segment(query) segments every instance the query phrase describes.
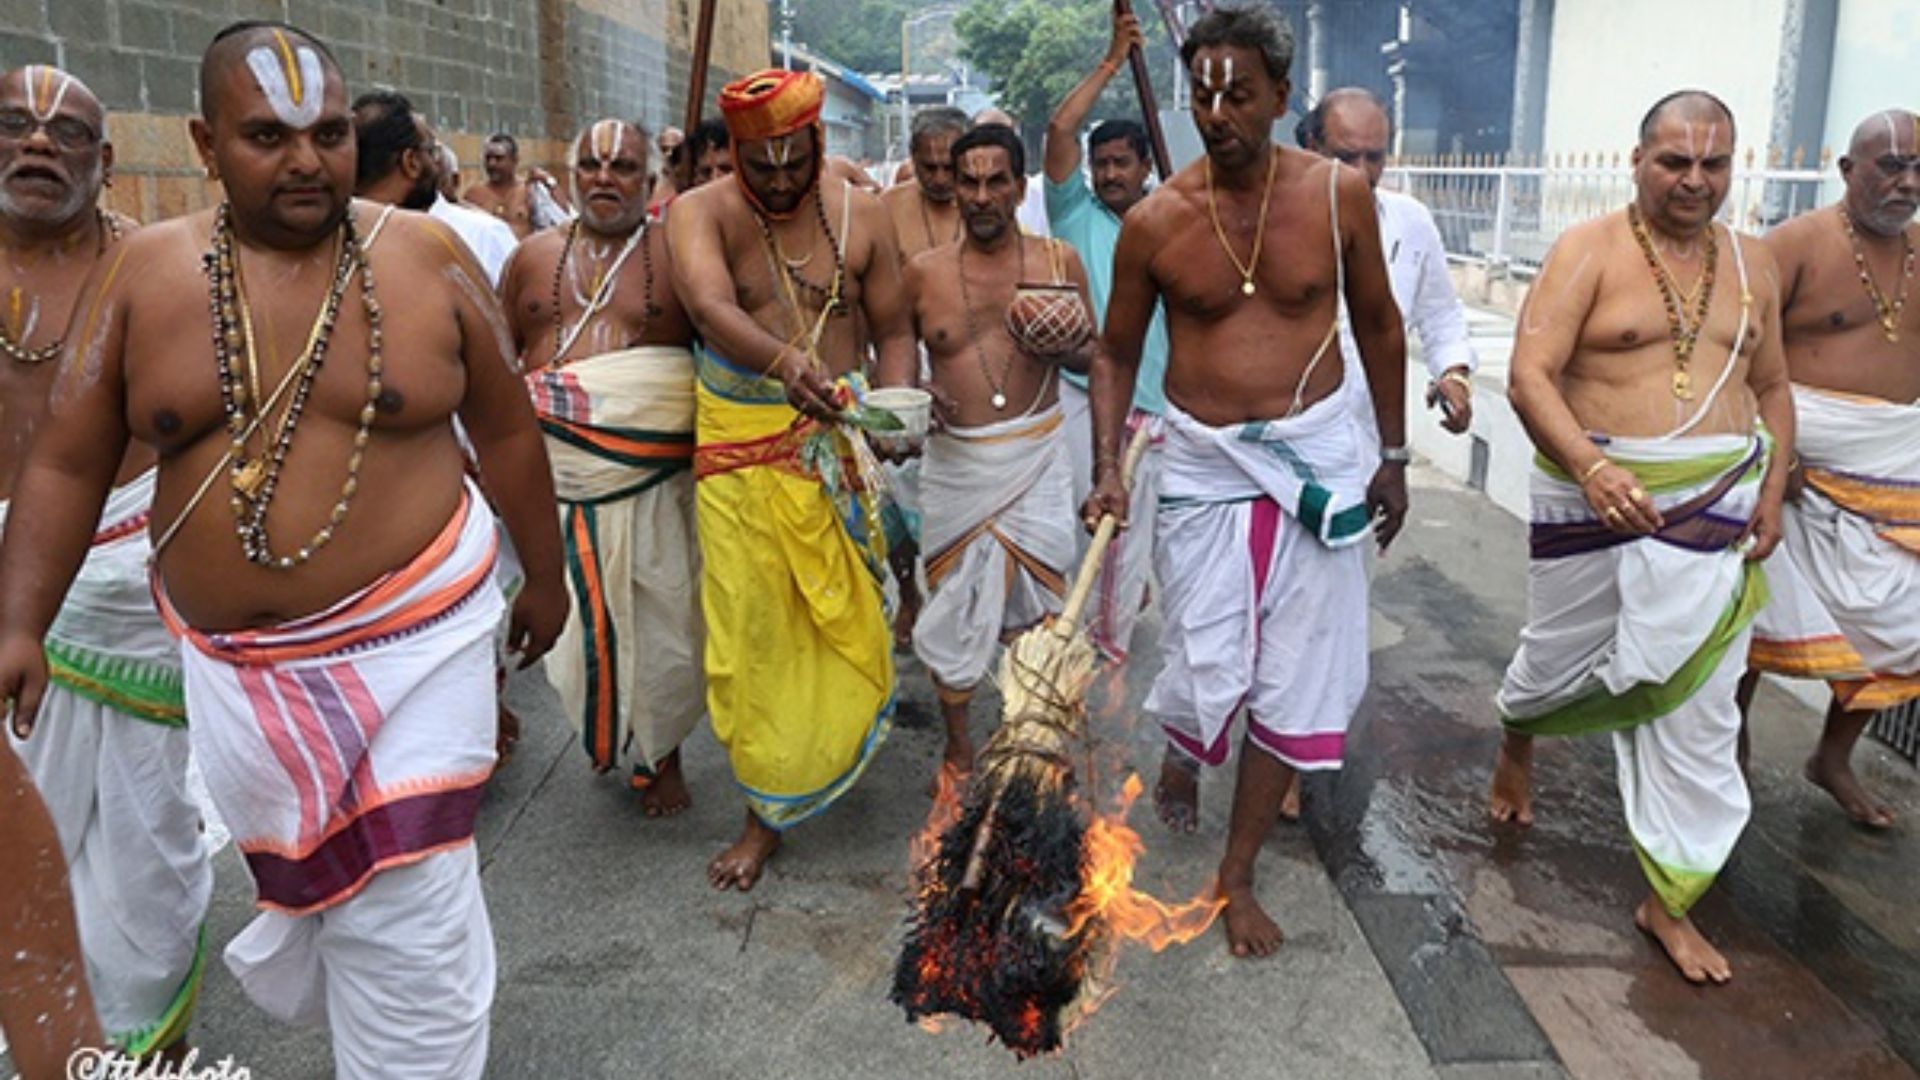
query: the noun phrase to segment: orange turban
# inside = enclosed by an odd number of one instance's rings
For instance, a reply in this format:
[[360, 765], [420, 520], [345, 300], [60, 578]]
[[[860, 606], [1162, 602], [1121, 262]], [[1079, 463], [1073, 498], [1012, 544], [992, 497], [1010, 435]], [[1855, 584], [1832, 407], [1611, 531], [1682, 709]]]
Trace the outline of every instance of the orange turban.
[[814, 73], [767, 69], [727, 85], [720, 92], [719, 104], [730, 135], [735, 142], [776, 137], [789, 134], [811, 125], [819, 118], [824, 96], [823, 84]]

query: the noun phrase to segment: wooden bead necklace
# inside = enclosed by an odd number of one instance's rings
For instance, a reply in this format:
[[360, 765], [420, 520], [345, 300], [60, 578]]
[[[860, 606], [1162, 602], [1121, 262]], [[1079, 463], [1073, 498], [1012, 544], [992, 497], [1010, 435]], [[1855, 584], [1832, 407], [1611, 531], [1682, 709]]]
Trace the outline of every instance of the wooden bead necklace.
[[1627, 218], [1662, 298], [1675, 357], [1675, 369], [1671, 382], [1672, 396], [1684, 402], [1694, 397], [1689, 364], [1712, 303], [1718, 252], [1717, 239], [1712, 223], [1708, 222], [1705, 235], [1702, 277], [1696, 286], [1697, 296], [1690, 312], [1684, 310], [1679, 289], [1654, 247], [1652, 236], [1636, 204], [1628, 204]]
[[[336, 253], [328, 288], [304, 348], [272, 393], [263, 397], [259, 379], [258, 348], [236, 254], [230, 204], [223, 203], [216, 214], [211, 250], [204, 259], [208, 274], [215, 360], [230, 439], [229, 459], [230, 503], [243, 553], [250, 563], [286, 572], [304, 564], [331, 541], [345, 519], [355, 494], [383, 384], [381, 311], [369, 262], [359, 240], [351, 207], [336, 233]], [[265, 523], [293, 438], [323, 361], [348, 284], [356, 272], [360, 275], [361, 300], [368, 326], [367, 391], [347, 464], [347, 476], [326, 523], [296, 553], [274, 555]], [[278, 426], [265, 422], [292, 388]], [[247, 444], [254, 430], [264, 430], [263, 445], [255, 454]], [[239, 355], [245, 356], [246, 376], [236, 370]]]
[[[64, 347], [64, 336], [38, 348], [29, 348], [15, 341], [8, 327], [0, 324], [0, 351], [16, 362], [31, 365], [46, 363], [58, 357]], [[121, 239], [121, 228], [115, 217], [96, 206], [94, 212], [99, 231], [95, 257], [103, 253], [107, 247]], [[17, 310], [21, 302], [20, 291], [16, 286], [13, 295], [13, 304]], [[22, 337], [27, 336], [23, 328]]]

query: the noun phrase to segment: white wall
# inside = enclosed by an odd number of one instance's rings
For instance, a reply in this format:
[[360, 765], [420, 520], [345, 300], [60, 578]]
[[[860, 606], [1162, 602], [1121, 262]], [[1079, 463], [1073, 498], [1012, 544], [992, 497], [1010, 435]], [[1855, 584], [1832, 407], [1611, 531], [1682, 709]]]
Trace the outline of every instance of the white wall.
[[1870, 114], [1894, 106], [1920, 111], [1920, 0], [1841, 0], [1836, 30], [1835, 57], [1826, 111], [1826, 127], [1822, 145], [1831, 149], [1835, 158], [1845, 153], [1854, 127]]
[[[1741, 145], [1763, 149], [1772, 123], [1772, 93], [1777, 71], [1785, 0], [1558, 0], [1554, 12], [1543, 143], [1546, 152], [1628, 152], [1637, 141], [1637, 122], [1654, 101], [1674, 90], [1695, 86], [1720, 96], [1734, 112]], [[1911, 6], [1910, 0], [1843, 0], [1843, 8]]]

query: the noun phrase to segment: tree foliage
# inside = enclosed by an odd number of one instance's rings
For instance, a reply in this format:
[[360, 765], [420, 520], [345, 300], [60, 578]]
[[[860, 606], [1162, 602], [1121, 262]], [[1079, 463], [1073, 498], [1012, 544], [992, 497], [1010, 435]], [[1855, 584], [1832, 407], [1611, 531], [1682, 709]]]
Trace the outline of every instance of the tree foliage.
[[[904, 17], [943, 5], [943, 0], [789, 0], [793, 12], [792, 37], [828, 59], [860, 72], [898, 72], [901, 58], [901, 27]], [[931, 62], [940, 42], [927, 40], [930, 29], [924, 24], [914, 29], [911, 63], [915, 71], [922, 71], [923, 54]], [[780, 5], [778, 0], [770, 0], [770, 22], [777, 40], [780, 26]], [[944, 0], [944, 6], [954, 7], [954, 0]]]
[[[1053, 110], [1101, 60], [1111, 34], [1111, 8], [1108, 4], [1084, 0], [1062, 3], [1057, 0], [975, 0], [954, 22], [964, 58], [988, 78], [1003, 107], [1017, 115], [1029, 144], [1036, 143]], [[1172, 52], [1163, 28], [1150, 6], [1142, 5], [1142, 24], [1148, 40], [1147, 58], [1157, 100], [1166, 103], [1165, 74]], [[1090, 122], [1115, 117], [1139, 118], [1140, 108], [1131, 80], [1124, 71], [1108, 87], [1089, 116]]]

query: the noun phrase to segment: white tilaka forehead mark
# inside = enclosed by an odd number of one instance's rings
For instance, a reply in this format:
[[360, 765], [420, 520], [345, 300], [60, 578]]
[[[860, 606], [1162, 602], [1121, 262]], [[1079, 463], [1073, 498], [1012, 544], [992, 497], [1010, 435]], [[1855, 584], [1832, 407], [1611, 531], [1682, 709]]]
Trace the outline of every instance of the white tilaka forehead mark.
[[300, 131], [312, 127], [319, 118], [326, 89], [325, 70], [316, 51], [307, 45], [292, 47], [283, 31], [275, 29], [273, 33], [274, 46], [258, 45], [247, 53], [247, 63], [258, 85], [279, 119], [290, 127]]
[[1224, 58], [1223, 69], [1224, 77], [1216, 83], [1214, 73], [1213, 56], [1202, 57], [1202, 86], [1211, 92], [1211, 110], [1218, 112], [1223, 95], [1231, 88], [1234, 78], [1234, 58], [1230, 55]]
[[29, 65], [23, 74], [28, 111], [37, 119], [43, 121], [51, 119], [57, 112], [74, 80], [72, 76], [55, 68], [42, 65]]
[[611, 160], [617, 155], [621, 136], [621, 121], [613, 119], [604, 119], [595, 123], [590, 130], [589, 144], [596, 157], [603, 163]]
[[782, 135], [771, 140], [769, 146], [769, 159], [777, 166], [783, 168], [787, 167], [791, 159], [792, 153], [791, 135]]
[[1914, 125], [1904, 125], [1896, 124], [1894, 110], [1886, 110], [1879, 115], [1887, 129], [1889, 140], [1889, 154], [1902, 157], [1898, 133], [1901, 126], [1912, 126], [1920, 130], [1920, 118], [1915, 118]]

